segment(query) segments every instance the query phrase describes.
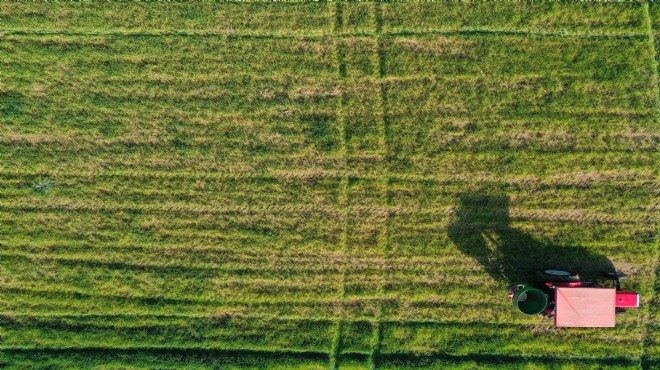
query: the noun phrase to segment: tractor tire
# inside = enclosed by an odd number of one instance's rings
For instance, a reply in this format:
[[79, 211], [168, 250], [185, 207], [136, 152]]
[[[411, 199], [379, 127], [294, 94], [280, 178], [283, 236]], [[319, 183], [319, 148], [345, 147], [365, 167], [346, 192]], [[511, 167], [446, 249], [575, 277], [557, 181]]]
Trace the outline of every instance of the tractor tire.
[[544, 270], [540, 272], [541, 277], [547, 282], [576, 282], [580, 281], [579, 275], [567, 271], [559, 270]]

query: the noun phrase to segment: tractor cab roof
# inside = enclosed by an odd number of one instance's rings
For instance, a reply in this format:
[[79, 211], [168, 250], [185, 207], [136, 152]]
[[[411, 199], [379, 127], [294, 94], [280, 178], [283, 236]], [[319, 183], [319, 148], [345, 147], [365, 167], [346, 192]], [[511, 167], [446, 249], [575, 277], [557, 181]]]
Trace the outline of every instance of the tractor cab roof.
[[555, 301], [556, 306], [555, 325], [559, 327], [615, 327], [615, 318], [616, 288], [570, 287], [557, 287]]

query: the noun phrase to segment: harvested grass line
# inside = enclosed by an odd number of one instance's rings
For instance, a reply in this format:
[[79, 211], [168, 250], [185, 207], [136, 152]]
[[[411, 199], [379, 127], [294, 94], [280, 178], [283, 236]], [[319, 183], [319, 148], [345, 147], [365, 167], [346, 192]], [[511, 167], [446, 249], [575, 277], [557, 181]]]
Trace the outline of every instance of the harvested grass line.
[[[47, 176], [54, 177], [79, 178], [89, 180], [115, 178], [131, 180], [145, 179], [194, 180], [259, 180], [278, 179], [307, 180], [329, 178], [341, 178], [348, 177], [358, 179], [378, 180], [383, 177], [379, 174], [367, 174], [345, 170], [337, 171], [325, 170], [303, 171], [288, 171], [274, 170], [262, 173], [258, 172], [251, 173], [241, 172], [189, 172], [141, 170], [137, 171], [127, 170], [101, 171], [78, 171], [50, 170], [46, 171], [18, 170], [13, 169], [0, 171], [0, 178], [11, 179], [35, 178]], [[439, 176], [389, 173], [390, 179], [394, 181], [429, 182], [434, 181], [439, 185], [459, 182], [482, 183], [521, 184], [549, 186], [570, 186], [583, 187], [602, 184], [627, 185], [635, 187], [657, 183], [655, 171], [649, 170], [621, 169], [614, 171], [582, 171], [575, 173], [568, 173], [557, 175], [548, 175], [544, 178], [534, 175], [500, 176], [488, 173], [453, 174], [444, 176]], [[377, 160], [381, 161], [385, 158], [379, 156]], [[354, 156], [347, 159], [356, 160]]]
[[[180, 243], [156, 246], [152, 244], [134, 243], [98, 242], [64, 243], [60, 241], [50, 241], [46, 243], [27, 241], [21, 241], [18, 243], [0, 244], [3, 248], [2, 253], [6, 253], [13, 249], [19, 249], [23, 248], [48, 252], [56, 252], [60, 249], [71, 253], [78, 251], [102, 250], [119, 252], [122, 254], [130, 251], [159, 253], [165, 251], [173, 253], [186, 251], [193, 254], [211, 252], [223, 256], [225, 262], [238, 261], [247, 261], [250, 265], [256, 260], [267, 260], [273, 262], [291, 260], [294, 264], [303, 263], [316, 263], [322, 260], [332, 263], [339, 261], [347, 261], [348, 255], [343, 252], [338, 252], [331, 250], [319, 250], [315, 249], [303, 250], [279, 250], [272, 252], [280, 246], [274, 243], [270, 245], [265, 245], [261, 248], [250, 249], [239, 246]], [[371, 257], [366, 254], [358, 258], [351, 256], [351, 260], [370, 259]], [[374, 257], [380, 259], [381, 255]], [[72, 248], [74, 251], [66, 251]]]
[[[334, 217], [343, 218], [345, 211], [336, 207], [315, 205], [270, 205], [256, 206], [241, 205], [233, 206], [229, 205], [217, 206], [193, 205], [181, 203], [158, 205], [141, 205], [133, 203], [119, 204], [101, 203], [87, 203], [64, 200], [45, 203], [27, 202], [22, 203], [12, 202], [0, 202], [0, 211], [45, 212], [60, 212], [93, 213], [101, 211], [112, 212], [122, 211], [133, 212], [139, 212], [143, 214], [212, 215], [238, 214], [243, 215], [261, 215], [282, 214], [300, 216], [312, 214], [323, 214]], [[551, 222], [568, 222], [590, 224], [629, 224], [633, 223], [654, 224], [656, 220], [653, 213], [622, 216], [611, 215], [608, 210], [599, 211], [594, 209], [550, 210], [541, 209], [535, 210], [530, 210], [511, 208], [508, 215], [514, 220], [521, 220]], [[349, 212], [353, 215], [371, 215], [385, 217], [396, 215], [414, 214], [425, 215], [453, 215], [455, 211], [454, 207], [440, 208], [416, 208], [396, 206], [349, 206]]]
[[[470, 279], [479, 275], [479, 268], [476, 262], [471, 264], [463, 257], [449, 253], [443, 256], [426, 257], [420, 256], [412, 257], [384, 258], [381, 254], [370, 256], [357, 257], [344, 254], [318, 253], [314, 248], [304, 252], [295, 251], [288, 255], [277, 252], [265, 255], [264, 251], [246, 251], [242, 255], [231, 249], [213, 248], [196, 248], [191, 249], [186, 246], [173, 248], [154, 249], [150, 246], [136, 246], [132, 247], [110, 249], [119, 252], [114, 258], [105, 259], [83, 256], [44, 254], [38, 254], [7, 249], [2, 251], [1, 255], [9, 258], [53, 261], [65, 263], [86, 263], [112, 266], [119, 268], [149, 269], [170, 271], [179, 269], [193, 269], [235, 272], [271, 272], [275, 271], [322, 272], [363, 271], [385, 271], [390, 272], [403, 271], [413, 273], [433, 273], [436, 277], [445, 280], [449, 278], [458, 279], [455, 274], [460, 273], [463, 279]], [[176, 252], [190, 251], [194, 255], [198, 254], [205, 256], [202, 252], [211, 251], [215, 253], [222, 253], [222, 263], [209, 262], [196, 264], [181, 264], [159, 263], [147, 256], [149, 262], [126, 261], [126, 254], [143, 249], [158, 253], [166, 252], [173, 255], [173, 261], [177, 257]], [[460, 266], [460, 268], [449, 268], [446, 266]]]
[[[219, 304], [231, 305], [229, 304], [254, 305], [267, 305], [271, 306], [290, 305], [313, 306], [326, 305], [330, 307], [342, 308], [342, 302], [332, 299], [324, 299], [310, 298], [303, 300], [288, 300], [277, 297], [270, 300], [260, 299], [235, 300], [223, 299], [181, 298], [160, 296], [130, 295], [90, 292], [78, 289], [64, 288], [57, 288], [39, 289], [27, 286], [11, 286], [0, 284], [0, 291], [24, 294], [26, 293], [37, 294], [42, 297], [47, 296], [60, 297], [69, 297], [77, 299], [83, 299], [98, 298], [116, 301], [133, 301], [145, 304], [198, 304], [216, 306]], [[336, 322], [337, 318], [323, 318], [327, 321]], [[375, 299], [364, 299], [361, 301], [368, 302], [378, 301]], [[346, 305], [356, 304], [354, 302], [347, 302]]]
[[[209, 73], [202, 76], [188, 76], [173, 72], [169, 74], [140, 76], [129, 79], [122, 76], [108, 76], [96, 74], [90, 75], [71, 76], [67, 81], [83, 86], [93, 83], [104, 85], [108, 84], [114, 86], [112, 97], [130, 98], [135, 96], [141, 86], [156, 82], [165, 83], [169, 86], [188, 89], [205, 87], [209, 85], [228, 84], [233, 81], [249, 79], [254, 82], [283, 84], [288, 80], [301, 83], [312, 82], [311, 78], [298, 76], [285, 71], [280, 72], [277, 76], [265, 77], [257, 73], [240, 71], [228, 76], [223, 74]], [[387, 83], [416, 82], [442, 82], [446, 83], [461, 82], [473, 84], [477, 81], [489, 82], [489, 86], [498, 87], [510, 82], [514, 83], [524, 81], [540, 81], [547, 80], [548, 76], [532, 72], [521, 71], [516, 73], [503, 74], [497, 78], [485, 76], [479, 73], [471, 73], [465, 72], [446, 75], [440, 75], [417, 72], [403, 75], [391, 75], [386, 78]], [[267, 110], [257, 110], [237, 113], [220, 111], [207, 116], [194, 116], [178, 107], [174, 107], [167, 113], [150, 112], [157, 117], [165, 115], [169, 117], [190, 117], [189, 126], [195, 128], [207, 128], [210, 124], [210, 120], [231, 120], [233, 124], [242, 127], [251, 124], [255, 121], [282, 116]], [[592, 73], [577, 71], [555, 72], [552, 77], [564, 80], [588, 81], [592, 77]], [[86, 90], [99, 93], [110, 91], [106, 88], [97, 88]], [[25, 66], [43, 67], [43, 64], [25, 61]], [[321, 95], [332, 96], [333, 91], [321, 91], [316, 92]], [[361, 77], [366, 82], [370, 82], [374, 76], [365, 75]], [[124, 122], [116, 117], [106, 117], [116, 123]], [[295, 90], [288, 95], [291, 99], [296, 97]], [[129, 56], [119, 61], [130, 61]], [[552, 123], [553, 117], [545, 118]]]
[[[259, 323], [294, 322], [305, 322], [329, 325], [343, 323], [357, 324], [361, 323], [374, 325], [374, 331], [378, 325], [429, 326], [478, 327], [490, 327], [503, 329], [510, 328], [516, 328], [530, 330], [548, 329], [548, 323], [503, 323], [495, 321], [453, 320], [390, 318], [385, 317], [381, 320], [371, 317], [359, 317], [340, 320], [333, 317], [321, 317], [305, 316], [254, 314], [231, 313], [187, 314], [134, 313], [108, 314], [88, 313], [76, 314], [25, 314], [10, 312], [12, 313], [0, 313], [0, 318], [13, 325], [22, 326], [23, 321], [29, 326], [39, 326], [40, 321], [46, 323], [58, 320], [62, 321], [80, 319], [99, 319], [103, 318], [114, 319], [176, 319], [189, 320], [168, 324], [178, 326], [185, 326], [193, 320], [207, 321], [237, 319]], [[618, 331], [624, 331], [644, 327], [643, 322], [617, 325]], [[105, 324], [96, 322], [95, 327], [105, 327], [120, 326], [111, 323]], [[77, 323], [72, 321], [67, 325], [74, 326], [92, 325], [85, 322]], [[124, 325], [119, 327], [139, 327], [146, 325], [137, 321], [134, 325]], [[480, 304], [458, 306], [477, 310]], [[153, 327], [168, 325], [163, 323], [147, 324]], [[378, 344], [383, 338], [372, 343]], [[561, 331], [561, 329], [554, 328], [550, 330]], [[375, 331], [372, 339], [377, 339]], [[631, 339], [623, 339], [620, 341], [633, 340]], [[383, 327], [378, 331], [383, 332]]]
[[[1, 252], [0, 254], [7, 259], [21, 259], [31, 261], [49, 261], [71, 266], [82, 265], [89, 267], [101, 267], [113, 269], [124, 269], [169, 272], [183, 272], [187, 271], [208, 272], [231, 272], [236, 274], [254, 272], [275, 272], [279, 271], [328, 273], [353, 270], [357, 271], [370, 268], [367, 261], [358, 264], [352, 265], [347, 262], [339, 264], [329, 264], [325, 266], [303, 266], [291, 264], [292, 260], [272, 261], [259, 260], [252, 263], [260, 262], [267, 263], [267, 266], [250, 266], [243, 263], [246, 261], [228, 262], [220, 264], [194, 265], [177, 263], [129, 262], [117, 259], [110, 260], [76, 257], [64, 257], [45, 255], [37, 255], [15, 252]], [[300, 263], [311, 262], [313, 260], [298, 259]], [[323, 263], [323, 260], [315, 260], [314, 263]]]
[[653, 213], [625, 217], [612, 215], [605, 211], [601, 213], [594, 213], [593, 210], [584, 210], [576, 209], [563, 211], [535, 210], [519, 210], [513, 209], [508, 213], [512, 219], [533, 220], [555, 222], [562, 222], [604, 224], [637, 223], [652, 224], [656, 221]]
[[[20, 137], [2, 139], [0, 146], [9, 148], [24, 147], [33, 150], [48, 148], [49, 152], [64, 154], [86, 154], [95, 153], [102, 149], [109, 154], [120, 155], [128, 148], [142, 148], [157, 151], [171, 146], [172, 140], [164, 140], [157, 143], [152, 139], [105, 142], [88, 139], [83, 142], [69, 145], [51, 146], [56, 144], [48, 138]], [[540, 155], [573, 154], [634, 154], [655, 153], [654, 147], [649, 147], [657, 141], [657, 137], [641, 134], [628, 135], [624, 134], [609, 135], [605, 134], [597, 140], [618, 140], [620, 145], [624, 143], [646, 140], [647, 144], [634, 149], [627, 147], [587, 147], [583, 144], [572, 144], [564, 146], [546, 147], [531, 145], [525, 148], [526, 152]], [[494, 138], [490, 138], [490, 143], [484, 139], [480, 139], [483, 146], [479, 147], [479, 142], [468, 144], [462, 147], [458, 145], [451, 149], [439, 149], [432, 155], [424, 158], [438, 158], [442, 155], [456, 154], [473, 155], [515, 153], [518, 148], [500, 143], [493, 143]], [[313, 164], [317, 158], [302, 155], [277, 155], [271, 156], [253, 155], [245, 158], [261, 164], [267, 168], [260, 171], [269, 171], [268, 166], [280, 165], [287, 160], [294, 161], [308, 159], [307, 164]], [[179, 169], [184, 165], [180, 163], [161, 161], [146, 164], [151, 168], [166, 168]], [[363, 160], [368, 163], [384, 159], [380, 155], [368, 156], [349, 157], [355, 161]], [[212, 140], [205, 138], [194, 144], [201, 149], [209, 149], [213, 147]], [[327, 161], [318, 164], [331, 165], [340, 158], [326, 157]], [[199, 170], [213, 171], [221, 170], [217, 163], [215, 167], [204, 167]], [[414, 155], [401, 155], [397, 159], [420, 159]], [[619, 114], [602, 110], [601, 114], [614, 116]], [[631, 112], [618, 112], [623, 116], [629, 116]], [[251, 169], [249, 173], [260, 173]], [[645, 112], [639, 116], [648, 116]], [[136, 163], [132, 163], [130, 167], [135, 167]], [[653, 113], [648, 117], [655, 117]], [[200, 164], [194, 162], [192, 166]], [[540, 139], [538, 143], [544, 142]], [[307, 170], [302, 173], [311, 171]]]
[[[349, 256], [342, 256], [337, 258], [291, 258], [287, 259], [265, 258], [251, 258], [239, 259], [235, 258], [221, 266], [211, 264], [194, 267], [197, 265], [182, 265], [179, 269], [183, 270], [188, 269], [212, 270], [220, 272], [247, 273], [281, 273], [288, 272], [309, 273], [335, 273], [339, 274], [343, 271], [358, 272], [371, 272], [375, 274], [382, 271], [387, 272], [402, 272], [431, 274], [440, 281], [453, 281], [461, 280], [452, 274], [463, 274], [465, 282], [478, 281], [479, 269], [477, 261], [468, 261], [463, 257], [445, 256], [441, 258], [417, 257], [386, 259], [379, 257], [355, 259]], [[121, 260], [95, 260], [87, 258], [42, 256], [30, 254], [3, 252], [3, 256], [20, 259], [61, 261], [62, 263], [79, 264], [89, 263], [93, 265], [120, 268], [149, 269], [170, 271], [178, 269], [169, 264], [125, 262]], [[447, 265], [460, 265], [460, 268], [446, 268]], [[489, 262], [483, 257], [482, 263]]]
[[[115, 212], [119, 211], [136, 212], [153, 212], [157, 214], [191, 214], [200, 215], [204, 214], [211, 215], [234, 214], [253, 215], [279, 213], [300, 215], [311, 214], [324, 214], [341, 217], [342, 212], [335, 207], [316, 205], [278, 205], [266, 204], [262, 206], [242, 205], [230, 206], [232, 205], [210, 206], [201, 204], [181, 203], [172, 203], [160, 205], [142, 205], [133, 203], [115, 204], [99, 202], [95, 203], [88, 203], [63, 200], [39, 204], [0, 203], [0, 210], [44, 211], [49, 210], [54, 211], [59, 210], [65, 212]], [[381, 210], [372, 210], [378, 212], [386, 212]]]
[[149, 304], [165, 303], [172, 304], [211, 304], [221, 302], [216, 300], [207, 300], [196, 298], [174, 298], [158, 296], [148, 297], [150, 296], [129, 296], [116, 294], [102, 293], [95, 293], [72, 289], [39, 289], [31, 287], [12, 286], [8, 286], [0, 284], [0, 291], [18, 293], [29, 293], [38, 294], [41, 296], [46, 296], [50, 295], [57, 296], [67, 296], [75, 298], [100, 298], [123, 301], [129, 300]]
[[[436, 149], [436, 153], [492, 153], [499, 150], [524, 147], [530, 152], [545, 153], [655, 153], [659, 136], [649, 133], [630, 134], [625, 132], [602, 134], [588, 142], [572, 142], [563, 146], [557, 143], [555, 135], [551, 132], [538, 134], [518, 133], [501, 134], [497, 137], [469, 138], [456, 136], [451, 146]], [[88, 139], [78, 140], [67, 137], [49, 137], [41, 135], [16, 135], [12, 134], [0, 139], [0, 146], [40, 148], [45, 148], [55, 146], [69, 148], [68, 152], [91, 152], [103, 148], [110, 148], [114, 151], [124, 148], [139, 148], [157, 149], [169, 147], [172, 143], [172, 139], [146, 138], [142, 139], [130, 138], [121, 138], [109, 140], [98, 139]], [[213, 147], [214, 141], [210, 138], [196, 138], [195, 145], [199, 148], [209, 149]], [[576, 135], [566, 135], [566, 139], [576, 139]], [[634, 150], [632, 144], [637, 144]], [[609, 143], [607, 147], [604, 143]]]
[[517, 29], [495, 28], [482, 28], [463, 27], [459, 29], [450, 30], [424, 31], [383, 32], [384, 35], [391, 36], [422, 36], [427, 35], [431, 36], [438, 35], [450, 35], [473, 36], [483, 35], [496, 36], [537, 36], [556, 37], [579, 38], [610, 39], [610, 38], [639, 39], [646, 39], [648, 36], [644, 33], [617, 33], [613, 32], [591, 33], [583, 33], [557, 30], [553, 31], [547, 31], [536, 29]]
[[[321, 32], [307, 34], [285, 33], [240, 33], [223, 30], [216, 31], [184, 30], [139, 31], [102, 30], [74, 31], [23, 30], [17, 29], [0, 29], [2, 35], [23, 36], [66, 36], [89, 37], [109, 36], [118, 37], [211, 37], [239, 39], [272, 39], [319, 40], [333, 35], [333, 33]], [[590, 33], [555, 30], [523, 29], [492, 28], [482, 27], [465, 27], [454, 29], [419, 31], [408, 30], [404, 31], [382, 31], [382, 20], [380, 26], [381, 30], [376, 32], [341, 32], [334, 36], [343, 38], [368, 37], [377, 38], [381, 35], [390, 36], [449, 36], [455, 35], [464, 36], [535, 36], [563, 38], [606, 39], [647, 39], [649, 34], [631, 32], [627, 33], [607, 32]]]
[[[103, 241], [73, 241], [69, 239], [51, 240], [25, 240], [20, 236], [16, 238], [5, 238], [4, 243], [0, 243], [3, 253], [15, 252], [40, 254], [47, 253], [54, 256], [61, 255], [71, 256], [80, 255], [90, 255], [97, 256], [102, 252], [107, 252], [109, 256], [124, 256], [128, 253], [149, 256], [167, 252], [167, 257], [182, 262], [181, 258], [185, 255], [222, 256], [224, 262], [243, 262], [251, 264], [261, 261], [270, 261], [289, 260], [293, 263], [315, 263], [319, 261], [326, 261], [330, 264], [348, 260], [349, 255], [352, 262], [375, 260], [381, 260], [382, 256], [365, 253], [359, 256], [350, 255], [343, 251], [318, 249], [311, 246], [318, 246], [312, 243], [308, 249], [303, 243], [302, 249], [282, 250], [277, 249], [282, 245], [277, 243], [265, 244], [259, 248], [244, 247], [240, 244], [214, 245], [202, 241], [186, 242], [163, 242], [157, 245], [146, 242]], [[631, 240], [628, 234], [625, 233], [610, 237], [606, 240], [599, 239], [582, 241], [581, 245], [590, 248], [612, 251], [621, 251], [629, 245], [637, 244], [642, 240], [649, 240], [650, 237], [638, 238]], [[446, 257], [456, 258], [449, 249], [442, 257], [437, 255], [430, 257], [419, 256], [409, 261], [425, 261], [419, 263], [444, 263]], [[639, 231], [656, 231], [653, 224]], [[617, 228], [619, 232], [628, 230], [625, 225]], [[403, 261], [402, 259], [390, 258], [393, 263]], [[573, 226], [580, 228], [579, 224]], [[498, 225], [494, 222], [493, 227]]]

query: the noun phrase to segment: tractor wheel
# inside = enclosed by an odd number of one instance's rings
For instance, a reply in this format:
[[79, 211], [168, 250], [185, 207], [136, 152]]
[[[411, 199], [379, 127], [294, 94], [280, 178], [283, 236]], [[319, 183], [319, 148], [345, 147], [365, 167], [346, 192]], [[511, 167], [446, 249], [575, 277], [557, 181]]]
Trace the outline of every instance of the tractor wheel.
[[579, 275], [567, 271], [559, 270], [549, 270], [544, 270], [540, 272], [544, 280], [551, 282], [577, 282], [580, 280]]

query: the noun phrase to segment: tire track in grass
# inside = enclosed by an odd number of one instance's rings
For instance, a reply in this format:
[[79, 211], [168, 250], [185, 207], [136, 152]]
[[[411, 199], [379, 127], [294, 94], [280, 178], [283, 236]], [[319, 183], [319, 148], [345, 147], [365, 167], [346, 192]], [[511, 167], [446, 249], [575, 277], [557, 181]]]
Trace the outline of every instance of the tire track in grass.
[[[348, 157], [346, 139], [346, 120], [343, 112], [345, 105], [345, 83], [347, 73], [344, 55], [342, 40], [336, 37], [343, 27], [343, 10], [344, 4], [336, 1], [334, 9], [334, 25], [333, 29], [335, 44], [335, 54], [337, 66], [337, 71], [340, 89], [339, 103], [337, 109], [337, 120], [339, 124], [340, 146], [340, 150], [344, 168], [348, 168]], [[345, 254], [348, 250], [348, 219], [349, 215], [348, 198], [348, 187], [349, 179], [346, 173], [341, 179], [339, 197], [339, 207], [343, 210], [342, 214], [343, 220], [342, 230], [340, 238], [341, 251]], [[339, 368], [342, 343], [342, 335], [345, 317], [341, 317], [337, 320], [336, 329], [329, 356], [329, 368], [332, 370]], [[347, 270], [342, 268], [339, 300], [343, 303], [346, 297], [346, 288]]]
[[[387, 108], [386, 91], [384, 86], [385, 70], [385, 59], [383, 42], [383, 19], [381, 3], [377, 1], [374, 5], [375, 33], [377, 37], [377, 46], [378, 64], [377, 69], [381, 103], [381, 120], [380, 145], [385, 161], [381, 180], [383, 189], [383, 203], [388, 207], [390, 203], [388, 191], [389, 185], [388, 169], [389, 163], [389, 152], [387, 142]], [[371, 343], [371, 351], [368, 362], [371, 369], [378, 369], [383, 336], [383, 302], [381, 301], [378, 306], [376, 321], [373, 323]], [[387, 260], [386, 256], [389, 252], [389, 245], [388, 224], [390, 213], [389, 210], [384, 216], [381, 235], [379, 241], [384, 260]], [[378, 293], [380, 297], [385, 298], [385, 286], [387, 278], [387, 274], [383, 270], [382, 275], [383, 280]]]
[[[654, 367], [655, 360], [647, 354], [647, 349], [653, 345], [653, 339], [652, 339], [655, 317], [655, 312], [657, 305], [658, 275], [657, 266], [660, 255], [660, 249], [656, 243], [655, 251], [652, 256], [651, 267], [651, 272], [654, 276], [651, 280], [651, 296], [649, 301], [651, 305], [648, 309], [649, 311], [646, 332], [641, 344], [642, 348], [640, 359], [640, 366], [644, 369], [650, 369]], [[649, 46], [651, 53], [651, 64], [653, 79], [652, 81], [655, 92], [656, 112], [656, 126], [660, 121], [660, 81], [654, 34], [653, 23], [650, 12], [651, 3], [647, 2], [644, 5], [644, 13], [647, 26]]]

